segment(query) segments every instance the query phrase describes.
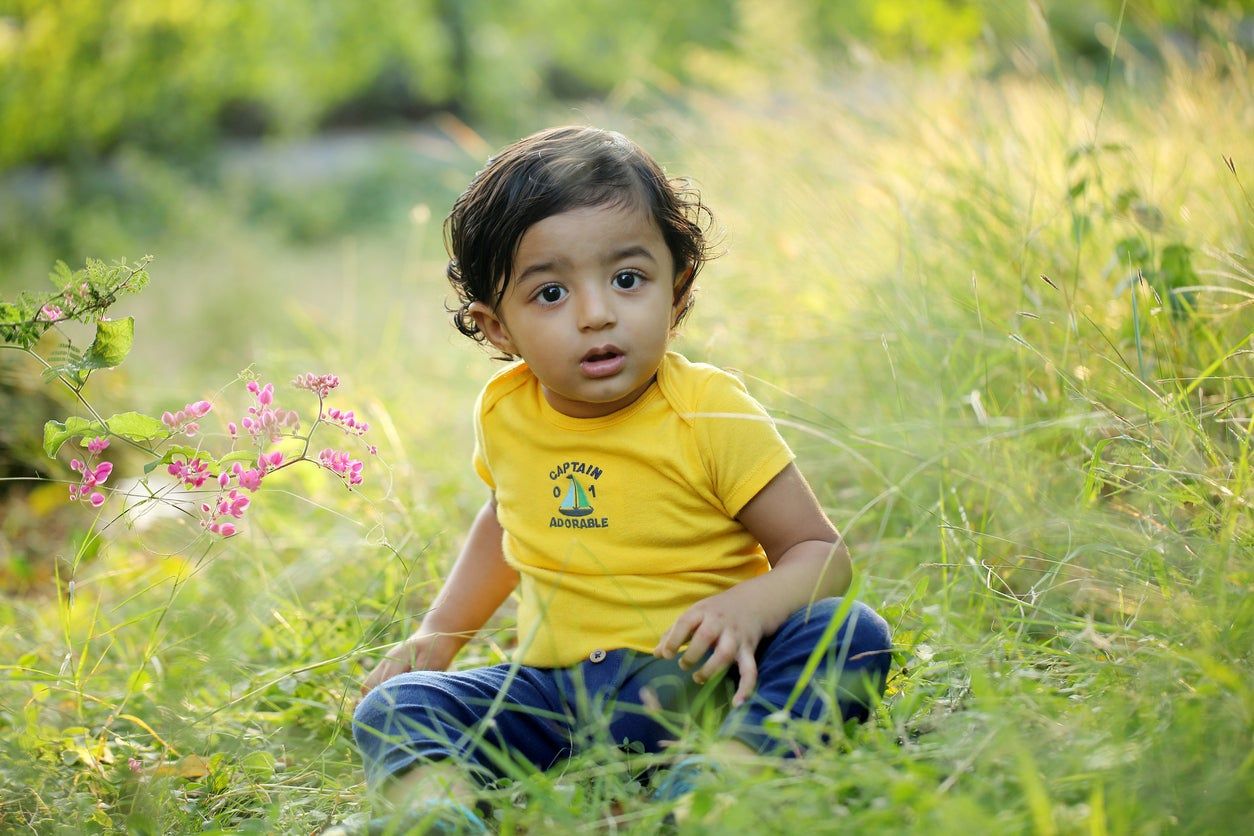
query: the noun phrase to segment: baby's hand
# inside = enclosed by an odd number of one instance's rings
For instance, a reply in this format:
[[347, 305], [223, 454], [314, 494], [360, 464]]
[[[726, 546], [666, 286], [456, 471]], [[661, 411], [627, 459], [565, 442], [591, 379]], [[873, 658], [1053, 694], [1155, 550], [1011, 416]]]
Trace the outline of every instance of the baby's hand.
[[394, 676], [414, 670], [446, 670], [453, 656], [449, 651], [449, 639], [445, 636], [425, 634], [416, 634], [393, 647], [368, 675], [361, 688], [363, 695]]
[[685, 642], [689, 645], [679, 661], [680, 667], [686, 670], [698, 664], [707, 652], [713, 651], [705, 662], [693, 675], [694, 682], [702, 683], [734, 662], [738, 665], [740, 677], [739, 686], [733, 698], [733, 705], [739, 706], [750, 696], [756, 683], [757, 673], [755, 653], [765, 631], [763, 620], [744, 595], [736, 595], [734, 589], [698, 602], [681, 615], [663, 637], [654, 651], [654, 655], [663, 658], [673, 658]]

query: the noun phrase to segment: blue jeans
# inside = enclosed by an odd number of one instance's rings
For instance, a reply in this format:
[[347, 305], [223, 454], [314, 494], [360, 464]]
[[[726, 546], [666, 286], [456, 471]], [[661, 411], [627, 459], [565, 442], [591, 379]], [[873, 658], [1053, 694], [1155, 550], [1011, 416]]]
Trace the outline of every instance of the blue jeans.
[[[455, 672], [416, 671], [396, 676], [369, 692], [355, 711], [353, 730], [371, 787], [422, 762], [455, 758], [484, 782], [534, 769], [543, 770], [596, 743], [609, 743], [651, 753], [661, 751], [663, 741], [677, 739], [704, 705], [720, 710], [727, 705], [739, 674], [734, 664], [725, 675], [699, 687], [674, 659], [661, 659], [631, 649], [593, 652], [587, 660], [567, 668], [539, 668], [507, 664]], [[840, 607], [841, 599], [829, 597], [793, 613], [773, 635], [762, 640], [757, 651], [758, 681], [751, 699], [724, 714], [719, 730], [720, 737], [740, 740], [759, 752], [791, 756], [801, 751], [788, 734], [786, 719], [823, 720], [836, 707], [843, 719], [865, 719], [874, 699], [882, 693], [890, 661], [891, 643], [887, 622], [870, 608], [856, 601], [835, 633], [823, 647], [812, 676], [798, 689], [803, 672]]]

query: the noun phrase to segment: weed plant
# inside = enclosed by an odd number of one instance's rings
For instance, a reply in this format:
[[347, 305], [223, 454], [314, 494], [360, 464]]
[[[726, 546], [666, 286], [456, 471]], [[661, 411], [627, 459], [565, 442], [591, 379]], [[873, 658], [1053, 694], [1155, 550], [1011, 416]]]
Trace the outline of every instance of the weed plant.
[[[672, 171], [693, 172], [726, 230], [725, 255], [710, 266], [680, 350], [740, 371], [780, 421], [819, 497], [851, 545], [863, 597], [893, 624], [898, 660], [872, 723], [827, 729], [837, 740], [797, 763], [775, 764], [698, 791], [685, 832], [1204, 833], [1247, 831], [1254, 807], [1254, 611], [1253, 414], [1254, 208], [1248, 195], [1254, 108], [1247, 57], [1235, 50], [1150, 71], [1128, 56], [1126, 75], [1103, 86], [1069, 82], [1064, 74], [924, 75], [877, 64], [816, 85], [811, 70], [658, 105], [648, 119], [613, 112], [589, 114], [657, 149]], [[0, 826], [16, 831], [311, 832], [364, 808], [364, 788], [348, 725], [365, 665], [417, 625], [483, 492], [470, 472], [469, 407], [493, 364], [443, 322], [442, 266], [432, 226], [418, 213], [406, 236], [352, 237], [216, 277], [241, 298], [270, 275], [285, 299], [235, 363], [263, 362], [275, 379], [325, 364], [366, 393], [386, 470], [359, 496], [300, 482], [255, 504], [247, 536], [209, 546], [171, 524], [138, 527], [97, 519], [98, 549], [60, 554], [54, 594], [0, 600]], [[657, 831], [666, 812], [636, 780], [654, 761], [606, 748], [544, 775], [525, 776], [489, 796], [502, 832]], [[504, 611], [458, 661], [461, 666], [507, 659], [511, 615]], [[152, 295], [161, 298], [162, 273], [205, 277], [230, 260], [219, 252], [193, 266], [156, 254]], [[186, 365], [179, 374], [185, 386], [215, 387], [233, 367]], [[165, 361], [135, 359], [134, 383]], [[705, 732], [694, 726], [681, 745], [700, 749]], [[453, 180], [464, 180], [480, 163], [467, 155]]]

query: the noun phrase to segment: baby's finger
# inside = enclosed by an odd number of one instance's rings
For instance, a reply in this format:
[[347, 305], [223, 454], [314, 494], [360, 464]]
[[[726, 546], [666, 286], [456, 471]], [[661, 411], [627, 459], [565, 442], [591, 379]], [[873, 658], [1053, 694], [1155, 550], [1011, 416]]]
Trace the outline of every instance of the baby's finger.
[[738, 706], [744, 703], [751, 695], [756, 685], [757, 671], [754, 649], [747, 645], [741, 645], [736, 655], [736, 659], [739, 671], [739, 685], [732, 701], [734, 706]]
[[689, 610], [680, 616], [663, 637], [654, 651], [654, 655], [664, 658], [672, 658], [688, 638], [701, 618]]
[[679, 660], [680, 669], [687, 670], [698, 665], [709, 651], [711, 647], [721, 636], [721, 631], [714, 627], [707, 622], [703, 622], [693, 633], [689, 640], [687, 649]]
[[363, 684], [362, 689], [363, 695], [381, 684], [386, 678], [386, 669], [389, 665], [388, 660], [384, 659], [372, 669]]
[[733, 635], [729, 632], [724, 632], [719, 639], [714, 652], [709, 657], [704, 664], [693, 676], [694, 681], [700, 684], [706, 681], [715, 674], [729, 666], [737, 658], [737, 643]]

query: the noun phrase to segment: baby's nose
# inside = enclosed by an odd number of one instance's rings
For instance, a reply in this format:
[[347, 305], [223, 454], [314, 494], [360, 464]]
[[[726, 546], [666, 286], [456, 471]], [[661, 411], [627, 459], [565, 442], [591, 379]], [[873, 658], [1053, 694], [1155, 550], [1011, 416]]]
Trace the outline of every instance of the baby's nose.
[[616, 321], [612, 301], [604, 294], [592, 290], [581, 295], [579, 302], [579, 325], [582, 330], [596, 330], [612, 324]]

